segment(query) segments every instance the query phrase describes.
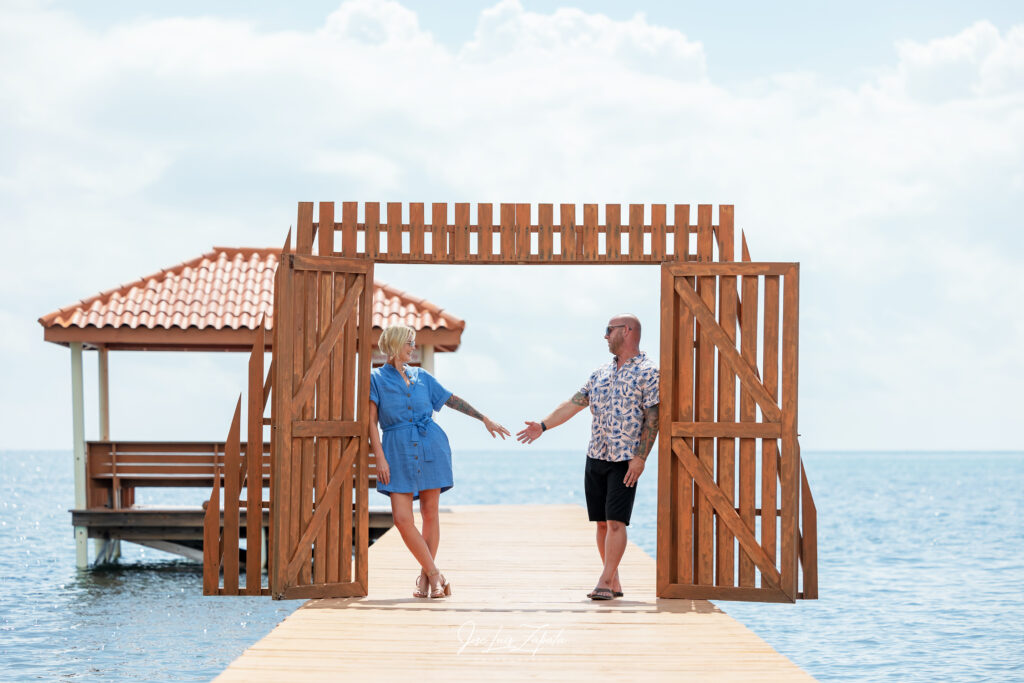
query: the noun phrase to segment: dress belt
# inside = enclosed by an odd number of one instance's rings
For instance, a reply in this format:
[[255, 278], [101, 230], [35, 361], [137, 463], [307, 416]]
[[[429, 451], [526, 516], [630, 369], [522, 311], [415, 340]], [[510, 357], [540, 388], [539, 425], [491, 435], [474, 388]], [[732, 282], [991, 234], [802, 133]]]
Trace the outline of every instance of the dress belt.
[[[428, 416], [417, 421], [409, 422], [399, 422], [383, 428], [381, 432], [386, 433], [407, 427], [416, 427], [421, 437], [426, 435], [429, 424], [433, 422], [432, 417]], [[432, 448], [424, 448], [424, 461], [429, 462], [433, 461]]]

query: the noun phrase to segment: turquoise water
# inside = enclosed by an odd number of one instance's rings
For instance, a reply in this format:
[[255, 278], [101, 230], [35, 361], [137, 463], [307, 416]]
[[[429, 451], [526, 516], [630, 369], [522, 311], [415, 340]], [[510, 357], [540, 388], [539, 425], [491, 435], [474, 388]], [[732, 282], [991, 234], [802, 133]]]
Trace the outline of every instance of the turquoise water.
[[[814, 453], [804, 455], [818, 510], [820, 599], [791, 605], [718, 603], [727, 611], [820, 680], [1024, 680], [1024, 454], [958, 453]], [[67, 510], [73, 502], [70, 453], [0, 453], [0, 680], [208, 680], [299, 605], [298, 601], [276, 602], [263, 598], [203, 598], [200, 567], [158, 552], [126, 544], [122, 566], [79, 572], [74, 568], [74, 547]], [[582, 454], [519, 451], [456, 454], [456, 487], [442, 497], [443, 504], [582, 502]], [[655, 481], [653, 460], [641, 482], [630, 539], [653, 555], [655, 543]]]

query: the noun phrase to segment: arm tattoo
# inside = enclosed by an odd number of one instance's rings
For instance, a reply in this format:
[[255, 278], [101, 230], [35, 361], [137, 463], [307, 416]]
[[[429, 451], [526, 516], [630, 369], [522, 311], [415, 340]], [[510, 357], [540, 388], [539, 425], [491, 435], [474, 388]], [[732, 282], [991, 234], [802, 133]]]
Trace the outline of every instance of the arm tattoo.
[[659, 405], [656, 404], [645, 410], [643, 423], [640, 440], [633, 457], [637, 457], [645, 461], [649, 455], [659, 431]]
[[464, 400], [454, 394], [446, 401], [445, 405], [453, 409], [463, 413], [471, 417], [482, 420], [485, 419], [483, 415]]
[[585, 407], [589, 405], [589, 398], [585, 396], [580, 392], [576, 392], [569, 401], [573, 404], [581, 407]]

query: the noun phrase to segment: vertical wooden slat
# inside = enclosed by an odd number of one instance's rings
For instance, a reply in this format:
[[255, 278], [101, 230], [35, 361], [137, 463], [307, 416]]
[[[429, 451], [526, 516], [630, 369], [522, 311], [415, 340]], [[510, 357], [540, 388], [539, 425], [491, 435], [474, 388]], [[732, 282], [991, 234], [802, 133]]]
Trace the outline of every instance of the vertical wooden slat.
[[[327, 382], [327, 394], [326, 398], [327, 412], [323, 419], [339, 420], [342, 400], [341, 389], [344, 357], [344, 332], [332, 351], [329, 366], [325, 371]], [[331, 508], [325, 525], [327, 530], [326, 575], [327, 582], [335, 583], [340, 581], [340, 569], [341, 521], [342, 517], [340, 504], [335, 503]], [[344, 295], [344, 275], [336, 272], [330, 279], [330, 290], [326, 298], [327, 308], [332, 319]], [[327, 472], [333, 472], [340, 458], [341, 439], [337, 438], [322, 439], [327, 442]]]
[[410, 255], [412, 259], [419, 260], [423, 259], [425, 250], [424, 223], [424, 204], [420, 202], [410, 203]]
[[798, 585], [797, 563], [799, 550], [797, 541], [800, 500], [800, 466], [797, 439], [797, 419], [799, 292], [799, 266], [795, 263], [783, 277], [782, 344], [782, 437], [781, 441], [782, 457], [782, 555], [781, 559], [782, 589], [791, 599], [795, 599]]
[[320, 202], [319, 207], [319, 228], [317, 232], [317, 251], [320, 256], [333, 256], [334, 234], [334, 202]]
[[[292, 310], [294, 321], [294, 342], [292, 348], [292, 384], [295, 388], [301, 384], [305, 366], [304, 362], [305, 344], [308, 331], [305, 302], [307, 297], [305, 271], [296, 271], [293, 275], [295, 285], [292, 301]], [[303, 486], [305, 482], [303, 468], [303, 438], [293, 436], [290, 457], [290, 491], [289, 548], [297, 543], [302, 532], [301, 525], [303, 517]], [[289, 400], [290, 420], [306, 419], [305, 412], [301, 405], [296, 404], [294, 400]]]
[[[739, 501], [740, 517], [751, 531], [755, 532], [756, 494], [756, 440], [751, 438], [741, 438], [739, 446]], [[757, 367], [758, 311], [758, 276], [743, 276], [742, 281], [742, 303], [740, 317], [741, 356], [753, 367]], [[739, 558], [739, 586], [755, 586], [755, 566], [749, 554], [741, 548]], [[756, 403], [751, 393], [740, 383], [740, 422], [756, 422]]]
[[673, 228], [674, 234], [674, 260], [684, 262], [689, 260], [690, 211], [690, 205], [674, 205], [674, 224]]
[[291, 475], [292, 427], [293, 361], [295, 308], [294, 303], [294, 271], [291, 254], [285, 253], [277, 271], [275, 291], [274, 360], [275, 377], [273, 383], [272, 436], [274, 444], [272, 456], [270, 553], [268, 567], [271, 595], [281, 598], [285, 588], [285, 574], [291, 530]]
[[342, 207], [342, 256], [351, 258], [356, 256], [358, 252], [357, 227], [358, 219], [358, 202], [343, 202]]
[[605, 213], [606, 244], [605, 253], [609, 260], [614, 261], [618, 261], [621, 254], [621, 205], [617, 204], [606, 204]]
[[575, 204], [564, 203], [560, 205], [560, 244], [562, 261], [573, 261], [577, 258], [581, 244], [578, 244], [576, 226], [576, 219]]
[[[677, 321], [677, 330], [675, 388], [675, 420], [689, 422], [694, 421], [695, 363], [695, 324], [693, 314], [673, 291]], [[677, 508], [676, 522], [678, 543], [676, 564], [677, 568], [677, 582], [681, 584], [695, 584], [697, 544], [695, 544], [694, 481], [673, 453], [673, 464], [675, 469]], [[683, 439], [695, 454], [697, 446], [694, 438]], [[694, 278], [685, 278], [691, 287], [695, 286]]]
[[[718, 384], [717, 419], [721, 422], [736, 422], [736, 376], [730, 365], [719, 352], [718, 357]], [[722, 521], [716, 517], [717, 533], [717, 584], [721, 586], [733, 586], [735, 581], [735, 537]], [[720, 276], [718, 280], [719, 290], [719, 324], [735, 346], [736, 340], [736, 323], [737, 293], [735, 276]], [[732, 504], [736, 501], [735, 438], [718, 437], [718, 485]], [[719, 246], [720, 261], [732, 261], [733, 241], [732, 228], [720, 213]]]
[[[305, 283], [305, 324], [303, 338], [303, 351], [302, 372], [304, 378], [309, 371], [321, 333], [318, 315], [319, 284], [317, 271], [307, 270], [301, 273]], [[317, 487], [316, 474], [316, 443], [314, 438], [303, 438], [301, 448], [301, 527], [300, 534], [304, 533], [311, 520], [315, 503], [320, 491]], [[308, 584], [312, 582], [313, 545], [307, 548], [303, 548], [304, 563], [299, 575], [299, 581]], [[303, 404], [301, 408], [303, 420], [313, 420], [315, 416], [314, 396], [311, 395]]]
[[531, 246], [532, 208], [531, 204], [520, 203], [516, 205], [516, 258], [522, 261], [529, 260], [531, 256]]
[[264, 317], [256, 334], [248, 366], [248, 396], [246, 458], [247, 481], [246, 498], [247, 503], [246, 546], [246, 594], [259, 595], [261, 591], [262, 538], [262, 499], [264, 384], [264, 364], [266, 321]]
[[298, 214], [296, 227], [297, 231], [297, 238], [296, 249], [298, 254], [311, 254], [314, 238], [313, 213], [313, 202], [299, 202], [298, 207]]
[[478, 220], [478, 259], [485, 262], [493, 259], [493, 205], [489, 203], [480, 203], [477, 206]]
[[402, 243], [402, 202], [387, 202], [387, 253], [390, 258], [397, 258], [403, 254]]
[[[350, 320], [345, 329], [343, 351], [344, 363], [342, 381], [341, 420], [356, 420], [356, 380], [359, 325], [357, 311], [353, 310]], [[341, 575], [340, 580], [346, 583], [352, 579], [353, 515], [353, 499], [352, 495], [353, 479], [357, 469], [357, 465], [345, 474], [340, 496], [341, 516], [340, 529], [342, 542], [340, 552]], [[356, 285], [359, 275], [347, 274], [344, 279], [345, 283], [343, 293], [336, 300], [336, 306], [341, 307], [345, 295]], [[339, 439], [339, 456], [348, 446], [348, 439]]]
[[454, 260], [458, 262], [468, 262], [470, 251], [470, 234], [469, 230], [470, 220], [470, 207], [469, 203], [455, 203], [455, 221], [453, 239], [453, 244]]
[[203, 595], [217, 595], [219, 591], [221, 558], [220, 551], [220, 529], [221, 525], [220, 502], [220, 490], [222, 483], [222, 469], [214, 465], [214, 480], [207, 508], [204, 514], [203, 543]]
[[734, 205], [719, 205], [719, 261], [724, 262], [730, 262], [735, 260], [734, 213]]
[[448, 225], [447, 212], [448, 208], [447, 203], [432, 203], [432, 221], [431, 225], [432, 243], [432, 256], [434, 261], [438, 262], [446, 260], [448, 255], [448, 246], [447, 239]]
[[[776, 439], [762, 439], [761, 524], [761, 546], [778, 567], [777, 529], [778, 523], [776, 515], [777, 511], [778, 443]], [[778, 388], [780, 288], [779, 276], [765, 276], [764, 310], [763, 361], [762, 373], [764, 386], [774, 399], [778, 400]]]
[[714, 260], [713, 245], [714, 241], [712, 219], [712, 205], [698, 205], [697, 253], [697, 260], [701, 262], [710, 262]]
[[629, 209], [629, 251], [630, 259], [634, 261], [640, 261], [645, 260], [644, 247], [644, 204], [630, 204]]
[[[328, 582], [332, 564], [330, 559], [331, 555], [336, 555], [336, 538], [332, 538], [331, 530], [337, 524], [337, 512], [331, 509], [328, 514], [328, 519], [315, 539], [314, 566], [316, 582]], [[319, 329], [317, 345], [325, 338], [332, 316], [331, 302], [333, 289], [332, 272], [319, 272], [317, 276], [319, 309], [318, 313]], [[331, 457], [332, 439], [320, 438], [316, 440], [315, 470], [317, 505], [326, 487]], [[331, 365], [322, 371], [316, 382], [316, 419], [321, 420], [329, 419], [331, 395]], [[330, 254], [333, 241], [333, 229], [325, 232], [324, 225], [334, 225], [334, 203], [321, 202], [320, 211], [319, 254], [324, 255]], [[389, 224], [392, 209], [389, 203]]]
[[[314, 578], [319, 584], [328, 580], [332, 542], [329, 531], [337, 519], [329, 510], [327, 522], [322, 525], [314, 541]], [[319, 272], [315, 274], [318, 290], [318, 304], [317, 319], [318, 323], [317, 346], [325, 337], [332, 318], [331, 302], [333, 290], [332, 272]], [[318, 507], [328, 482], [331, 439], [317, 438], [315, 444], [315, 502]], [[315, 418], [319, 420], [329, 419], [331, 379], [331, 369], [329, 364], [321, 373], [316, 382]], [[333, 231], [324, 231], [324, 224], [333, 226], [334, 204], [320, 202], [320, 255], [330, 254], [330, 245], [333, 241]], [[389, 251], [392, 243], [393, 204], [388, 203]], [[401, 204], [398, 208], [399, 224], [401, 217]]]
[[801, 457], [801, 488], [802, 532], [801, 563], [803, 567], [803, 584], [802, 593], [804, 599], [818, 599], [816, 510], [806, 474]]
[[356, 536], [356, 579], [361, 585], [364, 591], [368, 590], [368, 552], [369, 538], [368, 485], [369, 471], [368, 466], [369, 426], [368, 398], [369, 394], [371, 355], [370, 342], [372, 329], [371, 313], [372, 309], [373, 277], [373, 266], [372, 262], [363, 278], [363, 300], [360, 310], [359, 326], [358, 411], [358, 419], [362, 427], [359, 450], [357, 475], [356, 502], [358, 517]]
[[[332, 297], [333, 292], [332, 273], [328, 271], [317, 271], [314, 275], [318, 286], [317, 311], [317, 332], [314, 349], [325, 339], [333, 318]], [[322, 437], [315, 440], [315, 507], [319, 507], [328, 483], [329, 445], [330, 439]], [[328, 529], [333, 521], [328, 510], [328, 521], [321, 525], [314, 542], [314, 580], [318, 583], [327, 582], [329, 546]], [[327, 365], [316, 379], [315, 420], [329, 420], [330, 380], [330, 364]]]
[[676, 571], [674, 559], [679, 539], [673, 532], [673, 506], [679, 502], [674, 497], [672, 470], [675, 458], [671, 450], [671, 429], [674, 415], [673, 386], [676, 380], [675, 354], [676, 320], [674, 284], [675, 277], [666, 265], [661, 267], [660, 356], [658, 479], [656, 544], [656, 588], [658, 596], [664, 596], [670, 583], [674, 582]]
[[660, 262], [665, 259], [666, 251], [666, 205], [662, 204], [651, 204], [651, 251], [650, 258], [654, 261]]
[[237, 596], [239, 585], [239, 543], [240, 527], [239, 523], [240, 497], [240, 484], [238, 476], [241, 467], [240, 440], [241, 396], [239, 396], [233, 416], [225, 446], [224, 470], [225, 474], [224, 489], [224, 519], [223, 536], [224, 558], [224, 594]]
[[365, 241], [366, 253], [369, 258], [376, 259], [380, 254], [380, 240], [379, 236], [380, 228], [380, 204], [377, 202], [368, 202], [364, 204], [365, 218]]
[[582, 246], [582, 255], [585, 260], [594, 261], [598, 258], [598, 204], [584, 204], [584, 220]]
[[516, 208], [515, 204], [507, 203], [501, 203], [500, 208], [501, 234], [500, 239], [500, 260], [507, 262], [515, 260], [516, 256]]
[[546, 263], [551, 262], [553, 251], [553, 205], [549, 203], [547, 204], [540, 204], [538, 208], [538, 256], [539, 260]]
[[[715, 418], [714, 387], [714, 365], [715, 347], [698, 323], [696, 339], [698, 344], [696, 378], [696, 419], [700, 422], [713, 422]], [[705, 493], [701, 492], [697, 497], [696, 508], [696, 584], [713, 585], [714, 545], [714, 525], [713, 510]], [[715, 276], [697, 278], [697, 293], [711, 312], [715, 312], [716, 305]], [[697, 446], [696, 456], [713, 473], [715, 466], [714, 449], [714, 438], [704, 437], [694, 439]]]

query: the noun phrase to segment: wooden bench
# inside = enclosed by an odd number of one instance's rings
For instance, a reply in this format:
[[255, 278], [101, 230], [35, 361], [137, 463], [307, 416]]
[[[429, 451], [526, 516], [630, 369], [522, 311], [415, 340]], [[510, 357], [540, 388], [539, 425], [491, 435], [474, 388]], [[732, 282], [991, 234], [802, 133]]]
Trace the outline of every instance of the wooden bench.
[[[142, 487], [163, 488], [212, 488], [218, 468], [223, 465], [225, 444], [220, 442], [89, 441], [86, 448], [87, 496], [87, 509], [125, 509], [135, 505], [135, 490]], [[269, 442], [264, 442], [262, 457], [262, 487], [270, 487], [270, 469]], [[375, 486], [375, 461], [370, 453], [370, 488]], [[246, 445], [243, 441], [242, 451], [244, 457]]]

